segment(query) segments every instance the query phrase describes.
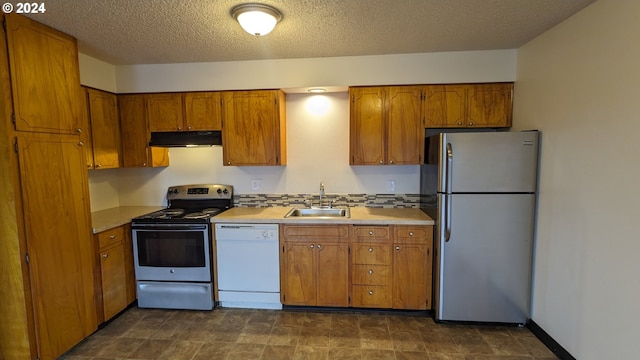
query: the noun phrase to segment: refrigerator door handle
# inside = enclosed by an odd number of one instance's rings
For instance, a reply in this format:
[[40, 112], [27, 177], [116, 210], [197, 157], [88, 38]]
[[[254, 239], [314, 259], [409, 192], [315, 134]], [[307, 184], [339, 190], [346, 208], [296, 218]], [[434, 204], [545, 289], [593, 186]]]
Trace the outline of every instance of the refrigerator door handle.
[[447, 143], [446, 148], [447, 153], [445, 174], [446, 178], [446, 184], [445, 193], [450, 193], [452, 189], [452, 172], [453, 152], [451, 143]]
[[447, 194], [444, 194], [445, 200], [445, 227], [445, 231], [444, 238], [445, 242], [449, 242], [451, 234], [451, 213], [452, 215], [451, 206], [451, 195]]

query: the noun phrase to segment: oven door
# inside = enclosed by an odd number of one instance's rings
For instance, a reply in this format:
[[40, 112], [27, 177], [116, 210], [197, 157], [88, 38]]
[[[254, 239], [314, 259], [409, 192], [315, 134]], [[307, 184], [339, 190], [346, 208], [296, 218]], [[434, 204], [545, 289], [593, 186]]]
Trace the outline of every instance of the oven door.
[[134, 259], [136, 280], [210, 282], [212, 278], [211, 267], [210, 228], [209, 224], [137, 224], [133, 223], [132, 228]]

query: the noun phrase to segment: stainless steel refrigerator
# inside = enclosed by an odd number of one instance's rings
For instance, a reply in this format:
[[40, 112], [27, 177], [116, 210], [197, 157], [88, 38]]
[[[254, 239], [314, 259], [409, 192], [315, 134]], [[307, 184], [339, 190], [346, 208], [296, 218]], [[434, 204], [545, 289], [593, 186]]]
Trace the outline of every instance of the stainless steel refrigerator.
[[525, 324], [529, 317], [531, 278], [532, 250], [536, 197], [538, 146], [539, 135], [537, 131], [518, 132], [444, 133], [426, 138], [425, 151], [426, 164], [421, 167], [421, 207], [436, 221], [435, 234], [435, 283], [434, 290], [435, 320], [442, 321], [488, 322]]

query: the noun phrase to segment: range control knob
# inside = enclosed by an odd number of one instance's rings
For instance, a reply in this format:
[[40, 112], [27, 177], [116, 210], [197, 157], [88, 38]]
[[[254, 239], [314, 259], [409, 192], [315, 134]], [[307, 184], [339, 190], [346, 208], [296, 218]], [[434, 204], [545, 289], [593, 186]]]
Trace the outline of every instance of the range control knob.
[[225, 188], [223, 191], [224, 194], [228, 194], [229, 190], [228, 192], [228, 189]]
[[223, 193], [222, 192], [222, 191], [219, 187], [216, 192], [219, 194]]

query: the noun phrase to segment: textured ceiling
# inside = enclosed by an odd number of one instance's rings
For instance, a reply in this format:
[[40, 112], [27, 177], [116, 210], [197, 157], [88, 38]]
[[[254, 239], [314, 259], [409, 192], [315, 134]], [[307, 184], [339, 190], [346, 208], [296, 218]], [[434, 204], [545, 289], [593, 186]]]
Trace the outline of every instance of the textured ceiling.
[[47, 0], [45, 14], [33, 14], [28, 16], [76, 37], [81, 52], [116, 65], [135, 64], [199, 62], [372, 55], [517, 48], [593, 2], [595, 0], [262, 0], [256, 1], [274, 6], [282, 12], [283, 18], [273, 32], [264, 37], [256, 38], [244, 32], [228, 12], [234, 5], [253, 1], [228, 0]]

